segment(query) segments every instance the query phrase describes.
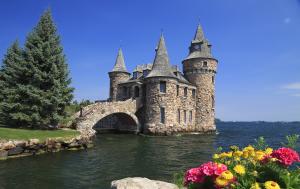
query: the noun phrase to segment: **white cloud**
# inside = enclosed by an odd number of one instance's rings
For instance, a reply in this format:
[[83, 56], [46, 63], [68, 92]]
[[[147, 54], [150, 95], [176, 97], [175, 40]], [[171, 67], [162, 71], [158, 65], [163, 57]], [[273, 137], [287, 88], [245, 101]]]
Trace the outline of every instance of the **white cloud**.
[[284, 23], [287, 24], [289, 24], [291, 22], [291, 18], [287, 17], [284, 19]]
[[297, 89], [295, 90], [300, 89], [300, 82], [294, 82], [296, 83], [292, 83], [282, 86], [282, 88], [287, 89]]

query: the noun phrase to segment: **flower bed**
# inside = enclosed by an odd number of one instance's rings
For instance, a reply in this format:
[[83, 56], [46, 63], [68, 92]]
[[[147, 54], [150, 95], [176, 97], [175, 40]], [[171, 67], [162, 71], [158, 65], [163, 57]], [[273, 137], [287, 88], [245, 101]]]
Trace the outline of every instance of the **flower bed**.
[[[275, 149], [266, 146], [262, 137], [255, 146], [250, 145], [241, 149], [236, 146], [231, 146], [229, 151], [222, 151], [220, 148], [219, 152], [213, 155], [213, 161], [208, 162], [203, 164], [198, 167], [190, 169], [184, 174], [184, 185], [189, 189], [221, 189], [225, 188], [228, 189], [232, 188], [239, 189], [278, 189], [282, 188], [291, 189], [300, 189], [300, 169], [297, 165], [300, 161], [299, 155], [294, 148], [297, 140], [289, 140], [288, 147], [282, 147]], [[287, 139], [291, 139], [293, 137], [287, 137]], [[295, 135], [294, 139], [299, 137]]]

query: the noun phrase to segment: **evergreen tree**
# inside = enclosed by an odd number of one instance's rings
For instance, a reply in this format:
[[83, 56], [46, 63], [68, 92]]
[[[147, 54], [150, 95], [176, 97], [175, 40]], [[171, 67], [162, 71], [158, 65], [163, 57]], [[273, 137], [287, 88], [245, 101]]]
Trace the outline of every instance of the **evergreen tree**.
[[69, 75], [68, 69], [62, 47], [60, 44], [60, 39], [57, 33], [56, 27], [53, 22], [50, 10], [47, 10], [41, 17], [39, 22], [32, 32], [28, 35], [25, 45], [25, 51], [24, 56], [27, 69], [28, 68], [26, 77], [24, 81], [29, 84], [23, 88], [23, 96], [28, 100], [24, 101], [24, 107], [30, 107], [30, 111], [25, 110], [25, 112], [29, 118], [26, 126], [35, 127], [48, 127], [49, 125], [56, 126], [62, 118], [63, 119], [66, 115], [65, 110], [66, 106], [70, 103], [73, 97], [72, 93], [74, 89], [69, 86], [71, 82]]
[[18, 126], [22, 126], [21, 120], [19, 118], [20, 114], [19, 113], [22, 105], [21, 100], [22, 102], [22, 97], [20, 93], [20, 89], [23, 82], [24, 74], [26, 72], [23, 57], [23, 51], [19, 46], [18, 41], [15, 41], [9, 49], [8, 49], [3, 61], [3, 64], [0, 70], [0, 125], [15, 127]]

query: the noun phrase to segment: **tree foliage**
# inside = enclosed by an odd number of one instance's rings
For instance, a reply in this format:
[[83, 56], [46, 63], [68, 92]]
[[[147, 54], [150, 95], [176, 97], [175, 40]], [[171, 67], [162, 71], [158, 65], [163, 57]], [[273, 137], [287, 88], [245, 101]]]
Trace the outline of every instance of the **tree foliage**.
[[[56, 27], [53, 22], [50, 10], [47, 10], [41, 17], [37, 25], [27, 37], [24, 50], [14, 50], [19, 53], [11, 53], [13, 47], [9, 49], [4, 61], [3, 67], [1, 71], [1, 82], [4, 83], [3, 87], [4, 94], [0, 94], [1, 103], [6, 104], [0, 111], [4, 118], [1, 123], [6, 126], [17, 127], [46, 128], [50, 126], [55, 126], [66, 116], [65, 107], [71, 103], [73, 90], [70, 86], [71, 81], [63, 49], [60, 43], [60, 39]], [[10, 78], [7, 76], [9, 72], [9, 67], [17, 67], [9, 74], [15, 76]], [[7, 100], [8, 96], [12, 96], [10, 100]], [[18, 70], [22, 72], [20, 74]]]

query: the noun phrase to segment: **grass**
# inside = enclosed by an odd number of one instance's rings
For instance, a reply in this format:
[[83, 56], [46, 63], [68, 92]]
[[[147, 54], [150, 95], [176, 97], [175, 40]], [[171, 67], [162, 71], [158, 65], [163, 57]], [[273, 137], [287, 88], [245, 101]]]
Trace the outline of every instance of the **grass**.
[[4, 128], [0, 128], [0, 139], [13, 140], [20, 140], [39, 139], [40, 141], [44, 141], [48, 138], [64, 138], [66, 139], [75, 137], [79, 135], [80, 134], [79, 131], [73, 130], [50, 130], [52, 131], [46, 130], [32, 130], [22, 129]]

